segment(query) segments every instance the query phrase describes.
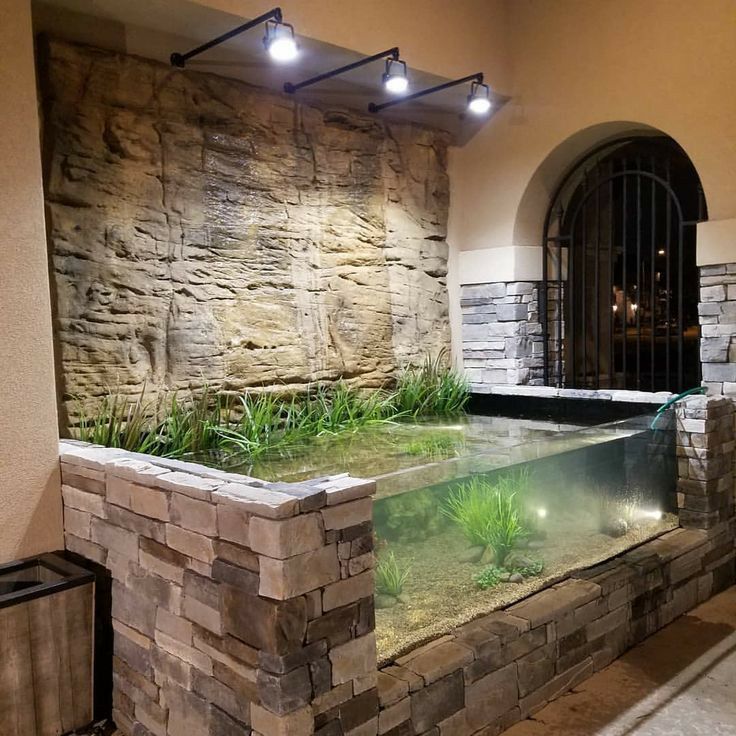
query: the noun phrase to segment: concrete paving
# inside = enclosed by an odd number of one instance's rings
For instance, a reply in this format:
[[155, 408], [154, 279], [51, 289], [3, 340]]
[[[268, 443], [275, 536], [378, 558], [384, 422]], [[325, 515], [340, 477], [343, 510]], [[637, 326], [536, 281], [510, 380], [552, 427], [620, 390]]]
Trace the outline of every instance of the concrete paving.
[[534, 716], [504, 732], [505, 736], [736, 736], [736, 586], [720, 594], [656, 634], [558, 700], [550, 704]]

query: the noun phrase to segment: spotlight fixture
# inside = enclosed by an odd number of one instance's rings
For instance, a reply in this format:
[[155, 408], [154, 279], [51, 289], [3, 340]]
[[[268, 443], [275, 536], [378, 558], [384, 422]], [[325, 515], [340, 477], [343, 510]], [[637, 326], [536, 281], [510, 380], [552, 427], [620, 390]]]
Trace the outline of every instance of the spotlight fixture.
[[279, 61], [289, 61], [295, 58], [298, 53], [293, 26], [283, 21], [282, 12], [278, 6], [266, 13], [231, 30], [185, 53], [173, 52], [170, 57], [170, 62], [172, 66], [184, 68], [188, 60], [199, 54], [263, 23], [266, 23], [266, 36], [263, 42], [273, 59]]
[[471, 85], [471, 91], [468, 97], [468, 110], [477, 115], [482, 115], [488, 113], [492, 106], [490, 98], [490, 89], [488, 85], [482, 83], [482, 81], [474, 81]]
[[406, 63], [400, 59], [399, 47], [394, 47], [378, 53], [318, 75], [298, 83], [284, 83], [284, 89], [286, 93], [292, 94], [301, 89], [343, 74], [378, 60], [386, 59], [386, 70], [382, 77], [383, 86], [389, 91], [395, 93], [400, 93], [406, 90], [408, 83]]
[[483, 83], [483, 73], [479, 72], [465, 77], [427, 88], [406, 96], [380, 104], [372, 103], [367, 107], [370, 112], [377, 113], [384, 109], [436, 93], [471, 81], [470, 93], [467, 99], [467, 106], [470, 111], [478, 115], [487, 113], [492, 107], [490, 87]]
[[386, 60], [386, 69], [382, 79], [385, 89], [392, 94], [400, 94], [406, 91], [408, 87], [407, 67], [405, 62], [399, 59], [390, 58]]
[[266, 34], [263, 41], [265, 47], [273, 59], [279, 62], [286, 62], [294, 60], [298, 55], [298, 49], [295, 38], [293, 26], [287, 23], [280, 21], [273, 20], [266, 22]]

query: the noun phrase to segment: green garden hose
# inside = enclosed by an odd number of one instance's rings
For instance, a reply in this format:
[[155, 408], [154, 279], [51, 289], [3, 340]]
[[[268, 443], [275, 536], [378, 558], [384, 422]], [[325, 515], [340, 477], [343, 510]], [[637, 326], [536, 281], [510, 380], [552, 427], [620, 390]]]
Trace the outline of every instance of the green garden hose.
[[674, 404], [683, 399], [691, 395], [702, 394], [706, 393], [707, 388], [703, 386], [692, 388], [671, 398], [661, 406], [657, 410], [656, 414], [651, 423], [650, 427], [651, 431], [656, 429], [656, 422], [663, 413]]

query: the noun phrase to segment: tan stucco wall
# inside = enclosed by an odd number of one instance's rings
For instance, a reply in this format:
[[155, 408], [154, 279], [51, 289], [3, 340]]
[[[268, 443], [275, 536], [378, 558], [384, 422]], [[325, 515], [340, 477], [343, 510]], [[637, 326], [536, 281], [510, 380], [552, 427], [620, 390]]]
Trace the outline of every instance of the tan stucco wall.
[[0, 5], [0, 43], [5, 61], [0, 66], [0, 265], [0, 517], [0, 562], [62, 546], [60, 483], [58, 469], [58, 444], [49, 292], [44, 224], [38, 122], [29, 0], [4, 0]]
[[[689, 154], [702, 180], [711, 221], [735, 218], [736, 208], [736, 0], [506, 0], [506, 16], [511, 73], [508, 91], [514, 98], [469, 144], [451, 155], [450, 263], [455, 265], [450, 275], [451, 324], [455, 359], [459, 359], [459, 282], [476, 282], [480, 273], [503, 280], [510, 269], [515, 280], [539, 279], [543, 220], [552, 192], [564, 172], [589, 149], [606, 140], [626, 133], [659, 130], [674, 138]], [[736, 240], [727, 241], [733, 228], [699, 230], [698, 264], [736, 260]], [[523, 257], [510, 257], [520, 245], [524, 247]]]

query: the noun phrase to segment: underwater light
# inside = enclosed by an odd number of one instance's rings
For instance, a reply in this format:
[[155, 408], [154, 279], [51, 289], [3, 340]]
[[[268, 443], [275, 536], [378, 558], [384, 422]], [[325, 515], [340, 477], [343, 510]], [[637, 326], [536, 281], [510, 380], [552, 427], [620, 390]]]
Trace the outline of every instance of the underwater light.
[[547, 509], [545, 508], [538, 508], [537, 510], [537, 514], [538, 518], [543, 519], [547, 518]]
[[638, 515], [642, 518], [654, 520], [661, 520], [665, 514], [660, 510], [639, 510]]

